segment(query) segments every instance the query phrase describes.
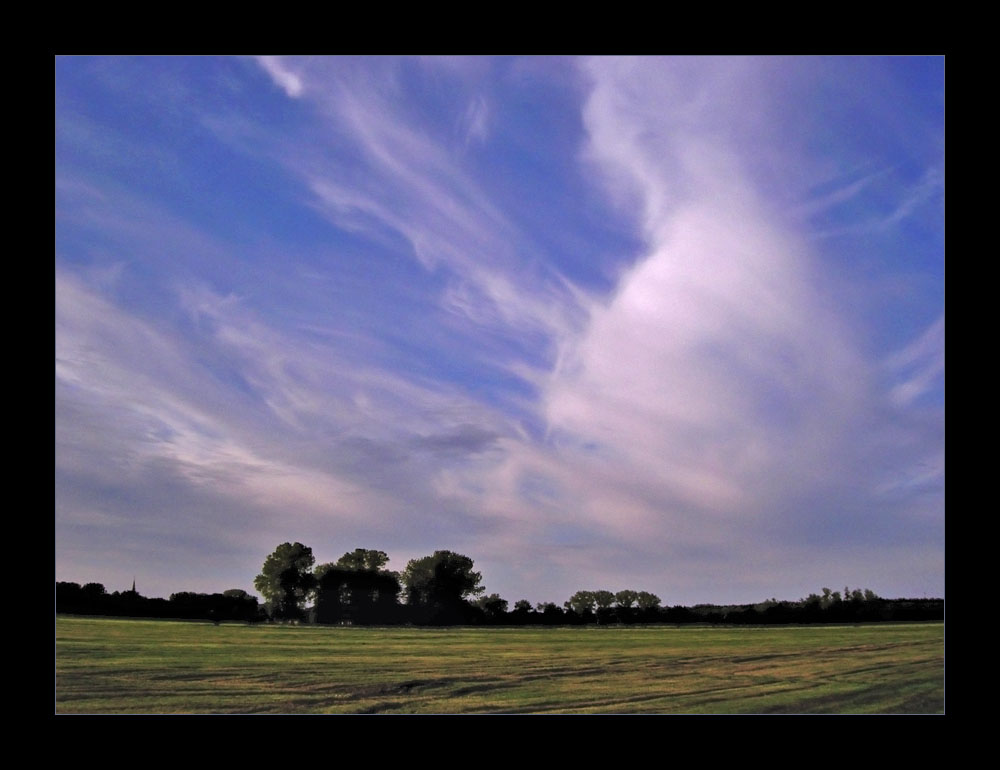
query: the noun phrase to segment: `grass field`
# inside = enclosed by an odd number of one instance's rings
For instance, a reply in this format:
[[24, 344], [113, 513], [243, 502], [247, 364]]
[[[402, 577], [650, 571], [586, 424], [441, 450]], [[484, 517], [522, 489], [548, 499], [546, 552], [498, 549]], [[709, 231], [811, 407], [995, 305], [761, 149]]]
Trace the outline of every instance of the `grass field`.
[[859, 626], [719, 628], [706, 627], [582, 628], [357, 628], [249, 626], [157, 621], [59, 617], [56, 622], [56, 713], [74, 713], [673, 713], [944, 713], [944, 624], [880, 624]]

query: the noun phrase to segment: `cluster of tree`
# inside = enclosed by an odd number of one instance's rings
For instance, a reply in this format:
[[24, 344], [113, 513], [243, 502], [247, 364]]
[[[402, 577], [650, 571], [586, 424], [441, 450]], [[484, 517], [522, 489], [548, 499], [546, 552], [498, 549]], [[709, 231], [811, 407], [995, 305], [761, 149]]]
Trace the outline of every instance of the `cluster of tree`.
[[171, 594], [169, 602], [176, 612], [176, 617], [195, 619], [206, 619], [215, 621], [234, 620], [253, 622], [264, 619], [258, 599], [242, 589], [230, 589], [220, 593], [208, 594], [185, 592]]
[[578, 591], [564, 604], [565, 611], [577, 616], [585, 622], [595, 622], [599, 624], [649, 622], [656, 622], [659, 614], [661, 599], [654, 594], [644, 591], [625, 590], [614, 593], [606, 590]]
[[839, 623], [854, 622], [911, 621], [944, 620], [944, 599], [883, 599], [869, 589], [850, 589], [845, 587], [843, 594], [823, 587], [823, 595], [812, 594], [798, 601], [779, 601], [773, 598], [757, 604], [720, 606], [714, 605], [697, 605], [691, 608], [677, 607], [668, 609], [666, 622], [677, 623], [776, 624]]
[[104, 585], [99, 583], [88, 583], [81, 586], [74, 582], [56, 582], [56, 611], [74, 614], [209, 620], [217, 622], [228, 620], [254, 622], [268, 619], [257, 598], [240, 589], [231, 589], [220, 593], [206, 594], [183, 592], [172, 594], [169, 599], [144, 597], [134, 590], [108, 593]]
[[463, 624], [481, 621], [487, 612], [471, 602], [471, 598], [483, 592], [481, 573], [473, 571], [473, 559], [450, 551], [436, 551], [433, 555], [410, 561], [402, 574], [384, 568], [390, 558], [381, 550], [358, 549], [344, 554], [338, 561], [313, 567], [315, 561], [311, 548], [297, 542], [282, 544], [268, 557], [254, 584], [265, 600], [265, 607], [270, 617], [278, 620], [309, 621], [325, 624]]
[[660, 623], [678, 624], [693, 623], [755, 624], [857, 622], [944, 619], [943, 599], [882, 599], [869, 589], [834, 591], [826, 588], [799, 601], [770, 600], [750, 605], [708, 605], [662, 607], [660, 597], [645, 591], [578, 591], [560, 607], [549, 601], [533, 606], [526, 598], [515, 602], [513, 609], [497, 594], [485, 595], [482, 578], [469, 557], [446, 550], [409, 562], [402, 572], [387, 570], [388, 554], [379, 550], [355, 549], [334, 562], [317, 565], [311, 549], [298, 542], [281, 544], [267, 558], [253, 585], [266, 601], [263, 606], [243, 589], [231, 589], [220, 594], [174, 593], [169, 600], [144, 598], [134, 590], [108, 594], [102, 584], [57, 583], [56, 599], [58, 612], [145, 617], [254, 621], [263, 620], [362, 625], [430, 624], [562, 625]]
[[661, 607], [661, 598], [647, 591], [622, 590], [615, 593], [607, 590], [578, 591], [560, 607], [550, 602], [534, 605], [522, 598], [509, 610], [507, 601], [496, 594], [483, 595], [482, 578], [471, 558], [449, 551], [437, 551], [433, 555], [410, 561], [402, 573], [387, 570], [388, 556], [384, 551], [360, 549], [345, 554], [336, 562], [315, 567], [311, 549], [299, 543], [283, 543], [269, 556], [254, 585], [265, 598], [268, 615], [273, 619], [307, 621], [325, 624], [468, 624], [553, 625], [661, 623], [725, 623], [744, 624], [886, 621], [943, 619], [943, 600], [884, 600], [868, 589], [844, 589], [843, 594], [824, 587], [822, 595], [813, 594], [797, 602], [771, 600], [755, 605], [709, 605]]

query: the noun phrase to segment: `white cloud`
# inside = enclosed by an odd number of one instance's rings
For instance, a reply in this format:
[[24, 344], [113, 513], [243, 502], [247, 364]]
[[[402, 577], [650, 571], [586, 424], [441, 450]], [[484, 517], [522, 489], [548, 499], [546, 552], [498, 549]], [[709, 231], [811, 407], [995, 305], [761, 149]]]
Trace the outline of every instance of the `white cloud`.
[[[768, 70], [756, 60], [595, 59], [579, 65], [589, 89], [582, 113], [588, 143], [582, 154], [612, 195], [633, 208], [644, 248], [606, 297], [589, 296], [549, 267], [477, 177], [472, 142], [496, 141], [504, 117], [485, 76], [466, 77], [447, 101], [452, 112], [430, 115], [406, 90], [397, 60], [258, 58], [258, 63], [290, 98], [307, 99], [319, 124], [295, 123], [291, 135], [210, 119], [223, 141], [278, 161], [302, 184], [311, 204], [377, 258], [412, 251], [418, 286], [381, 286], [359, 257], [330, 246], [320, 257], [273, 266], [283, 244], [246, 255], [142, 204], [116, 205], [123, 196], [109, 187], [61, 189], [82, 204], [60, 213], [120, 244], [110, 270], [57, 270], [57, 467], [61, 508], [77, 524], [128, 515], [133, 498], [147, 504], [160, 532], [177, 536], [195, 520], [240, 522], [240, 537], [267, 552], [279, 538], [349, 548], [370, 543], [404, 561], [428, 548], [454, 547], [475, 557], [493, 589], [557, 602], [598, 582], [728, 601], [737, 584], [770, 596], [788, 573], [810, 590], [837, 579], [863, 582], [882, 552], [864, 538], [917, 520], [922, 562], [936, 567], [925, 533], [940, 519], [936, 497], [942, 469], [936, 417], [912, 408], [943, 368], [943, 320], [886, 362], [866, 361], [826, 289], [823, 270], [805, 237], [778, 215], [801, 197], [772, 195], [756, 174], [773, 157], [794, 168], [798, 158], [768, 142]], [[129, 311], [112, 297], [133, 291], [135, 260], [178, 289], [183, 316], [161, 290], [156, 310]], [[811, 213], [869, 192], [867, 176], [813, 202]], [[474, 368], [520, 376], [531, 388], [484, 387]], [[484, 63], [430, 61], [422, 66], [467, 74]], [[422, 369], [424, 352], [441, 356], [441, 372]], [[905, 214], [923, 199], [916, 193], [889, 210]], [[121, 500], [105, 500], [91, 491], [114, 487]], [[416, 307], [396, 315], [397, 295]], [[263, 287], [281, 283], [280, 300]], [[239, 286], [229, 295], [206, 286]], [[255, 269], [252, 281], [228, 279]]]
[[[624, 275], [611, 302], [594, 307], [588, 332], [568, 348], [546, 394], [549, 425], [611, 450], [628, 467], [656, 474], [664, 490], [711, 509], [753, 506], [749, 495], [760, 477], [796, 456], [798, 463], [820, 462], [827, 446], [814, 436], [832, 430], [862, 397], [859, 359], [810, 281], [815, 265], [801, 242], [772, 223], [728, 145], [712, 146], [697, 136], [697, 105], [715, 101], [690, 92], [683, 94], [681, 119], [673, 117], [674, 101], [654, 73], [670, 64], [652, 61], [633, 64], [624, 83], [614, 65], [590, 64], [596, 87], [585, 112], [593, 144], [590, 154], [631, 173], [643, 195], [649, 254]], [[625, 93], [641, 105], [660, 104], [661, 112], [635, 109]], [[656, 95], [637, 92], [637, 83], [655, 83]]]
[[297, 98], [302, 95], [304, 88], [301, 77], [284, 66], [281, 57], [273, 56], [257, 56], [256, 60], [278, 86], [291, 98]]
[[874, 182], [884, 177], [890, 173], [890, 169], [881, 169], [867, 174], [853, 181], [839, 184], [836, 188], [797, 207], [793, 213], [802, 217], [810, 217], [834, 208], [853, 199], [870, 188]]
[[[149, 474], [167, 471], [173, 481], [245, 504], [247, 510], [265, 511], [297, 528], [312, 519], [330, 526], [406, 529], [395, 517], [414, 505], [413, 522], [438, 514], [437, 476], [490, 453], [496, 437], [509, 431], [505, 419], [463, 396], [460, 391], [394, 375], [350, 354], [352, 346], [319, 345], [287, 335], [267, 325], [236, 298], [216, 295], [203, 287], [183, 291], [183, 303], [204, 331], [201, 339], [181, 339], [171, 327], [158, 328], [126, 312], [63, 270], [57, 271], [57, 376], [64, 419], [59, 420], [57, 466], [82, 478], [103, 478], [124, 487], [149, 481]], [[82, 409], [88, 416], [88, 430], [79, 431]], [[164, 498], [156, 504], [168, 511], [172, 502]], [[208, 370], [198, 360], [206, 358], [216, 363]], [[234, 388], [233, 377], [247, 385]]]
[[489, 130], [490, 111], [487, 101], [481, 94], [471, 100], [460, 122], [463, 146], [467, 147], [474, 141], [481, 144], [486, 142]]
[[[546, 340], [559, 339], [579, 325], [579, 296], [556, 271], [541, 264], [525, 236], [492, 200], [467, 168], [448, 131], [447, 119], [440, 127], [407, 109], [412, 104], [396, 81], [390, 60], [362, 68], [350, 58], [301, 62], [302, 82], [316, 84], [308, 93], [329, 122], [329, 130], [313, 144], [282, 156], [283, 163], [303, 179], [316, 197], [313, 204], [337, 226], [388, 245], [387, 233], [401, 235], [410, 245], [414, 256], [428, 273], [444, 272], [447, 286], [439, 296], [440, 306], [467, 322], [512, 336], [539, 335]], [[490, 106], [485, 96], [478, 92], [470, 97], [467, 108], [453, 117], [463, 128], [465, 145], [471, 139], [486, 141]], [[326, 143], [336, 143], [336, 152], [327, 152]], [[343, 147], [349, 145], [358, 151], [344, 154]], [[444, 70], [453, 65], [441, 61]]]
[[[749, 150], [738, 131], [727, 131], [718, 104], [730, 104], [736, 121], [744, 105], [726, 100], [761, 91], [751, 67], [745, 90], [728, 62], [719, 76], [670, 79], [671, 62], [600, 60], [586, 64], [594, 88], [583, 111], [591, 142], [584, 156], [602, 166], [613, 193], [628, 190], [640, 209], [647, 254], [620, 275], [616, 291], [603, 301], [572, 294], [574, 307], [586, 309], [586, 324], [561, 327], [557, 363], [549, 375], [533, 378], [542, 395], [538, 410], [548, 433], [540, 440], [512, 434], [492, 461], [439, 476], [439, 491], [507, 524], [492, 539], [486, 555], [508, 573], [538, 572], [557, 585], [560, 561], [568, 571], [600, 571], [600, 551], [616, 569], [647, 573], [695, 592], [715, 585], [715, 596], [733, 582], [775, 585], [784, 570], [800, 569], [800, 580], [822, 579], [831, 562], [814, 555], [814, 570], [803, 569], [818, 532], [828, 533], [831, 542], [849, 543], [858, 525], [841, 519], [842, 513], [871, 505], [895, 473], [917, 480], [923, 452], [905, 444], [915, 440], [914, 425], [893, 426], [878, 411], [877, 363], [866, 361], [829, 298], [823, 294], [823, 268], [803, 237], [775, 214], [741, 161]], [[862, 528], [891, 527], [897, 512], [883, 509]], [[890, 469], [872, 467], [880, 447], [890, 447], [897, 465]], [[837, 557], [864, 581], [863, 558]], [[488, 304], [455, 292], [449, 298], [482, 311]], [[541, 572], [531, 562], [534, 551], [543, 551], [551, 565]]]
[[904, 381], [893, 386], [890, 392], [890, 399], [897, 407], [904, 407], [912, 403], [940, 382], [944, 372], [944, 316], [942, 315], [918, 338], [903, 349], [891, 355], [886, 361], [886, 365], [891, 374], [904, 377]]
[[[923, 205], [942, 192], [943, 188], [943, 173], [936, 167], [931, 167], [925, 171], [918, 183], [909, 187], [906, 191], [904, 198], [897, 205], [878, 225], [882, 228], [888, 228], [912, 216]], [[943, 215], [943, 204], [939, 210]]]
[[[706, 120], [714, 128], [722, 121], [714, 106], [727, 101], [712, 88], [723, 82], [726, 95], [734, 91], [733, 75], [703, 79], [701, 95], [687, 79], [677, 95], [669, 89], [671, 62], [648, 60], [627, 63], [601, 60], [586, 64], [595, 85], [584, 111], [591, 143], [586, 156], [603, 164], [615, 190], [632, 189], [641, 207], [648, 253], [621, 275], [616, 292], [606, 300], [589, 302], [589, 321], [580, 333], [564, 336], [557, 367], [541, 385], [548, 444], [513, 444], [479, 488], [486, 488], [477, 504], [504, 511], [526, 533], [523, 542], [580, 540], [580, 558], [593, 566], [596, 547], [632, 557], [636, 573], [659, 552], [668, 561], [658, 579], [675, 583], [683, 570], [688, 590], [756, 579], [764, 586], [797, 559], [804, 562], [810, 531], [830, 531], [834, 540], [851, 539], [837, 507], [854, 510], [880, 481], [865, 464], [886, 425], [871, 422], [878, 398], [874, 364], [865, 361], [823, 292], [822, 268], [804, 240], [773, 213], [740, 162], [744, 148], [726, 132], [699, 131], [701, 105], [713, 105]], [[920, 461], [909, 448], [895, 455], [900, 463]]]

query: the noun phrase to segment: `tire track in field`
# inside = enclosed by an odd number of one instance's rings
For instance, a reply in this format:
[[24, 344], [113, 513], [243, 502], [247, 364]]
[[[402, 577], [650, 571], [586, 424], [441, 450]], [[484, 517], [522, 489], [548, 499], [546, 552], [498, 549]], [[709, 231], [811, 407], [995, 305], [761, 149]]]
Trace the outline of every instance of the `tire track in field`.
[[[686, 700], [691, 697], [703, 695], [718, 695], [719, 697], [704, 699], [704, 703], [718, 701], [727, 702], [732, 699], [720, 695], [724, 693], [731, 693], [749, 689], [757, 685], [726, 686], [719, 686], [672, 692], [661, 692], [627, 697], [591, 699], [578, 702], [571, 707], [564, 705], [541, 705], [504, 711], [490, 711], [485, 713], [581, 713], [583, 709], [603, 709], [626, 704], [635, 704], [668, 699]], [[787, 687], [778, 691], [782, 693], [802, 689], [813, 689], [811, 684], [797, 687]], [[676, 712], [666, 710], [656, 713], [692, 713], [688, 707], [682, 711]]]
[[[689, 677], [692, 669], [706, 669], [711, 677], [747, 676], [753, 680], [739, 685], [729, 684], [691, 689], [667, 691], [622, 697], [588, 698], [572, 704], [550, 705], [540, 703], [503, 710], [489, 709], [484, 713], [572, 713], [592, 709], [607, 709], [661, 700], [679, 701], [685, 711], [714, 702], [732, 702], [734, 692], [743, 703], [800, 693], [805, 694], [833, 683], [851, 688], [841, 692], [797, 700], [792, 703], [765, 706], [761, 710], [740, 707], [740, 711], [759, 713], [787, 712], [800, 713], [810, 710], [809, 704], [842, 703], [852, 705], [885, 701], [885, 688], [907, 672], [918, 672], [939, 662], [939, 656], [897, 662], [881, 661], [866, 665], [832, 671], [814, 671], [791, 677], [781, 673], [801, 659], [815, 663], [817, 652], [830, 652], [829, 665], [838, 665], [844, 652], [864, 654], [867, 658], [878, 652], [891, 652], [901, 647], [910, 649], [915, 645], [896, 643], [883, 645], [858, 645], [847, 648], [830, 648], [820, 651], [783, 652], [733, 657], [725, 655], [702, 657], [689, 656], [668, 661], [649, 661], [640, 669], [661, 669], [653, 684], [679, 680]], [[518, 682], [549, 678], [575, 678], [584, 674], [612, 674], [607, 667], [600, 666], [583, 670], [564, 667], [517, 678]], [[882, 681], [860, 689], [852, 686], [852, 680], [872, 672], [891, 675], [879, 677]], [[741, 664], [764, 662], [785, 664], [740, 671]], [[626, 665], [628, 661], [614, 661]], [[663, 670], [666, 666], [677, 670]]]

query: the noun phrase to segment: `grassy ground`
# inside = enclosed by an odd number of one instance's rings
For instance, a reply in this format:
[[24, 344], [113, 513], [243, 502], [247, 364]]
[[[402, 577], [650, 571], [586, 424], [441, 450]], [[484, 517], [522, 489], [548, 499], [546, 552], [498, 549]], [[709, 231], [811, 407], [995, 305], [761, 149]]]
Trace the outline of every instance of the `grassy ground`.
[[56, 624], [56, 713], [748, 713], [942, 713], [944, 708], [943, 624], [881, 624], [862, 626], [719, 628], [701, 627], [472, 629], [279, 627], [59, 617]]

